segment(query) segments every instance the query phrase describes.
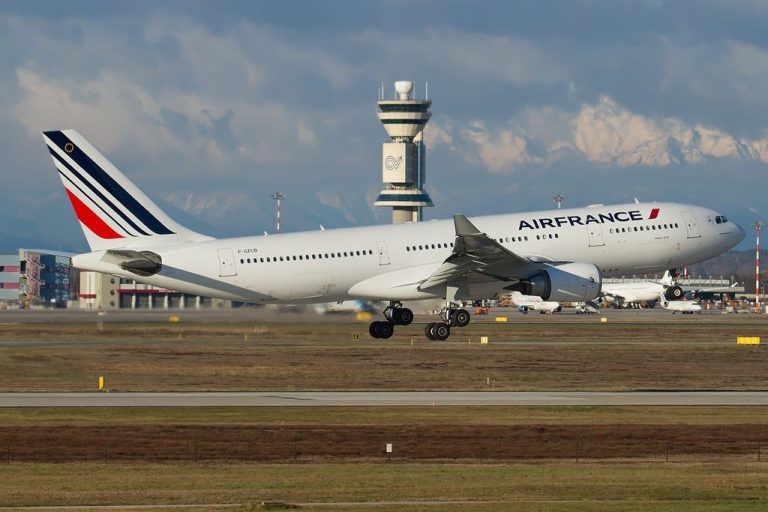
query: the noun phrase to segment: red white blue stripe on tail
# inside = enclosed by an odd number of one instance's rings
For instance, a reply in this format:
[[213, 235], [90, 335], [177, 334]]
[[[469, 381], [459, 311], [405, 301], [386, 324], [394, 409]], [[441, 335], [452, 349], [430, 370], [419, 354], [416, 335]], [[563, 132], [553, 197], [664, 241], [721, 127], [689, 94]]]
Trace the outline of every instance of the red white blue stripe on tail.
[[73, 130], [43, 132], [44, 139], [73, 207], [91, 248], [95, 250], [124, 247], [171, 244], [178, 240], [198, 240], [210, 238], [190, 231], [174, 222], [79, 133]]

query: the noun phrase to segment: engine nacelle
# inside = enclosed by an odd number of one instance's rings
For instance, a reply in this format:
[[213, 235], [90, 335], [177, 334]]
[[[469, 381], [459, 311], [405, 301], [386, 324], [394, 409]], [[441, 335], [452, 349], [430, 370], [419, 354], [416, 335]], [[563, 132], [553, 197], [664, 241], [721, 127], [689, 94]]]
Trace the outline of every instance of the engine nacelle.
[[530, 278], [523, 280], [507, 289], [519, 291], [524, 294], [538, 296], [545, 300], [561, 302], [581, 302], [594, 300], [599, 296], [601, 289], [601, 275], [598, 267], [593, 264], [576, 262], [553, 266], [541, 271]]

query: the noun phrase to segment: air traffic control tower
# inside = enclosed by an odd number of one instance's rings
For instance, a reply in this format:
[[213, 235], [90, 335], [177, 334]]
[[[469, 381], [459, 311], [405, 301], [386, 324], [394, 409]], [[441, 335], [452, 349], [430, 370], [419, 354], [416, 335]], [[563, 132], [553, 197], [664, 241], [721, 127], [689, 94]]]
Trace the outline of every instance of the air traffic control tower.
[[392, 208], [392, 222], [397, 223], [422, 221], [422, 207], [430, 207], [434, 204], [423, 188], [425, 181], [425, 147], [423, 141], [423, 130], [431, 116], [429, 109], [432, 101], [426, 99], [420, 100], [413, 99], [413, 81], [396, 81], [395, 88], [397, 98], [393, 100], [384, 100], [382, 89], [378, 103], [378, 116], [392, 141], [383, 143], [382, 160], [382, 174], [384, 187], [375, 201], [375, 206]]

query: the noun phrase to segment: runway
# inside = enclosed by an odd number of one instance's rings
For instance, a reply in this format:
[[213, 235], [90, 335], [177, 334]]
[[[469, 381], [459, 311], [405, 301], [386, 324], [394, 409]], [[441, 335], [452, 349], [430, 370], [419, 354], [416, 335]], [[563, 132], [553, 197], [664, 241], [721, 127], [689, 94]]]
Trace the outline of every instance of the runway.
[[433, 406], [688, 406], [768, 406], [768, 392], [199, 392], [177, 393], [125, 393], [93, 392], [89, 393], [0, 393], [0, 407], [6, 408], [15, 407], [320, 407]]

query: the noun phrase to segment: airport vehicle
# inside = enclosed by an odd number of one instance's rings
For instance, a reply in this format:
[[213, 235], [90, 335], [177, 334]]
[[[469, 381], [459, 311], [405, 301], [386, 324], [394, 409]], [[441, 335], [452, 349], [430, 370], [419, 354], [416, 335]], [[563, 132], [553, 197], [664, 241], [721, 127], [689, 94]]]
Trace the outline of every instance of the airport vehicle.
[[660, 293], [665, 293], [668, 300], [678, 300], [683, 297], [683, 290], [674, 284], [672, 274], [668, 269], [660, 281], [650, 281], [619, 283], [603, 283], [601, 293], [601, 297], [605, 302], [612, 303], [620, 307], [623, 307], [630, 304], [634, 304], [656, 300]]
[[672, 312], [673, 314], [680, 312], [683, 314], [693, 314], [701, 311], [702, 309], [701, 305], [696, 302], [684, 300], [676, 301], [669, 301], [664, 293], [660, 293], [658, 297], [660, 305], [665, 309]]
[[123, 276], [148, 284], [194, 294], [254, 303], [317, 303], [359, 299], [390, 301], [384, 312], [385, 320], [372, 322], [368, 330], [374, 338], [389, 338], [397, 325], [409, 325], [414, 315], [401, 301], [439, 298], [446, 300], [438, 322], [427, 324], [424, 334], [430, 339], [445, 340], [453, 327], [468, 325], [471, 316], [458, 302], [515, 291], [553, 301], [583, 302], [595, 299], [600, 293], [602, 276], [656, 272], [708, 259], [733, 247], [745, 237], [744, 229], [731, 222], [699, 223], [698, 219], [720, 214], [708, 208], [674, 203], [638, 203], [475, 217], [456, 214], [452, 220], [431, 221], [223, 239], [216, 239], [187, 229], [170, 218], [77, 131], [45, 131], [43, 137], [92, 251], [72, 258], [75, 268]]
[[559, 302], [553, 301], [546, 301], [539, 296], [524, 295], [517, 291], [513, 291], [509, 295], [512, 304], [517, 307], [519, 312], [527, 313], [531, 310], [538, 311], [543, 314], [548, 313], [560, 312], [562, 308]]

